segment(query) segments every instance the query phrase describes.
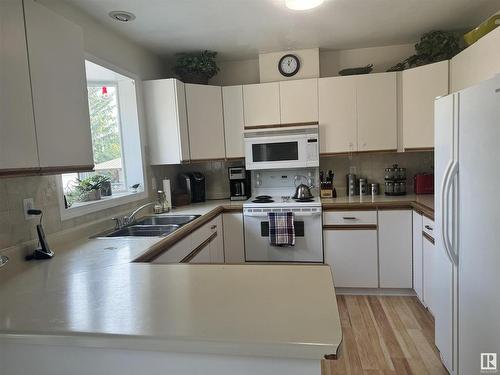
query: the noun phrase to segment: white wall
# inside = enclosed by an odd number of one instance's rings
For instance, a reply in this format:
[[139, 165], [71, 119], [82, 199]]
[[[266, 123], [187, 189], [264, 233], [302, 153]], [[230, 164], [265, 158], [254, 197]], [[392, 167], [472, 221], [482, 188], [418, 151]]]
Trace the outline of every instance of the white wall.
[[[320, 50], [319, 56], [320, 70], [320, 77], [324, 77], [337, 76], [339, 70], [350, 67], [365, 66], [363, 65], [374, 64], [374, 72], [382, 72], [415, 53], [414, 48], [414, 44], [406, 44], [402, 45], [398, 45], [357, 49], [343, 50]], [[242, 84], [259, 83], [259, 59], [250, 59], [252, 60], [230, 61], [217, 62], [222, 71], [210, 81], [211, 84], [224, 86]]]
[[38, 0], [38, 2], [46, 6], [50, 9], [82, 27], [84, 36], [84, 45], [86, 52], [105, 61], [137, 75], [143, 80], [150, 79], [163, 78], [168, 71], [165, 63], [158, 56], [111, 30], [105, 26], [99, 23], [79, 9], [61, 0]]
[[402, 45], [398, 45], [378, 47], [344, 50], [322, 50], [320, 53], [320, 73], [321, 77], [337, 76], [339, 71], [346, 68], [362, 66], [373, 64], [374, 66], [373, 72], [385, 72], [387, 69], [415, 53], [414, 44], [406, 44]]
[[216, 85], [229, 86], [234, 85], [258, 83], [260, 79], [259, 76], [259, 59], [250, 59], [252, 60], [228, 61], [216, 62], [220, 68], [220, 72], [215, 77], [210, 80], [210, 84]]
[[[260, 82], [270, 82], [284, 80], [292, 80], [312, 78], [317, 78], [320, 76], [319, 55], [319, 48], [293, 50], [259, 54], [259, 66]], [[286, 77], [282, 76], [277, 68], [280, 60], [285, 54], [293, 54], [298, 57], [301, 65], [299, 71], [292, 77]]]

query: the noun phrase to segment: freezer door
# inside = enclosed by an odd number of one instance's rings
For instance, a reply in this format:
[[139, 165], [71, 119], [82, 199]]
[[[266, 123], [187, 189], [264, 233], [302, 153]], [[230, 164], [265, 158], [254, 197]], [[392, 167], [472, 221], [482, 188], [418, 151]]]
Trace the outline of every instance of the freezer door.
[[[481, 374], [481, 364], [485, 370], [494, 368], [486, 356], [481, 357], [481, 353], [495, 353], [498, 359], [500, 355], [500, 205], [497, 199], [500, 185], [500, 77], [463, 91], [460, 95], [459, 154], [459, 219], [458, 223], [459, 243], [459, 278], [458, 282], [459, 298], [459, 325], [458, 329], [459, 353], [459, 375]], [[496, 367], [500, 372], [500, 363]]]
[[[424, 280], [424, 284], [429, 286], [433, 299], [432, 309], [435, 319], [435, 343], [439, 350], [442, 362], [451, 374], [454, 367], [454, 343], [453, 334], [456, 323], [454, 295], [456, 295], [454, 279], [456, 275], [456, 269], [453, 264], [453, 260], [446, 247], [443, 230], [447, 230], [448, 238], [453, 238], [452, 225], [446, 225], [452, 222], [453, 192], [452, 186], [457, 182], [449, 177], [446, 182], [444, 178], [449, 176], [452, 165], [458, 157], [458, 140], [456, 135], [458, 131], [458, 94], [452, 94], [436, 100], [435, 105], [435, 186], [436, 190], [435, 199], [435, 222], [434, 227], [435, 249], [430, 261], [425, 263], [432, 268], [424, 271], [428, 275], [432, 275], [432, 282]], [[446, 195], [445, 182], [452, 187]]]

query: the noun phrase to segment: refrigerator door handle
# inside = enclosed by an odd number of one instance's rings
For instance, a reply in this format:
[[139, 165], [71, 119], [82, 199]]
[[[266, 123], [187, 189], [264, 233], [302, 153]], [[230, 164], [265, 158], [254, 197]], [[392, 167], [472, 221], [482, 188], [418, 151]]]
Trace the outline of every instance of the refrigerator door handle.
[[[450, 171], [449, 180], [450, 181], [449, 186], [450, 191], [453, 191], [453, 196], [451, 209], [452, 231], [453, 239], [455, 240], [448, 239], [450, 247], [450, 253], [453, 259], [454, 265], [457, 266], [459, 261], [458, 256], [458, 252], [456, 248], [456, 238], [458, 221], [457, 214], [457, 206], [456, 208], [457, 201], [455, 193], [455, 182], [458, 175], [459, 169], [459, 165], [457, 161], [454, 161], [452, 168]], [[447, 196], [448, 199], [449, 192]], [[447, 237], [449, 234], [447, 232]]]
[[457, 256], [452, 249], [452, 243], [449, 237], [449, 229], [448, 216], [449, 210], [448, 203], [452, 185], [451, 181], [453, 176], [458, 172], [458, 165], [455, 161], [451, 161], [447, 168], [445, 172], [441, 193], [441, 225], [443, 244], [447, 255], [450, 261], [453, 265], [457, 266], [458, 262]]

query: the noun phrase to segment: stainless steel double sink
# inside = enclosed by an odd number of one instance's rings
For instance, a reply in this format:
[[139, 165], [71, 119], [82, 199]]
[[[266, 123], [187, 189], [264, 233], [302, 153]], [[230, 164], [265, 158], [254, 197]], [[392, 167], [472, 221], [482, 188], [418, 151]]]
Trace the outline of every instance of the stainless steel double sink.
[[154, 216], [149, 216], [139, 219], [134, 223], [125, 227], [108, 232], [97, 236], [98, 237], [163, 237], [168, 235], [185, 225], [201, 216], [202, 215], [156, 215]]

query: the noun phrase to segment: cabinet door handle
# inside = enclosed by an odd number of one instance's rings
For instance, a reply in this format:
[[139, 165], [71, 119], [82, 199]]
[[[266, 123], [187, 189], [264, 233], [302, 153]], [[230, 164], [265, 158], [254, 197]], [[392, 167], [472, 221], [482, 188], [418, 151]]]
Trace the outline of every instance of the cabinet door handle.
[[433, 228], [428, 225], [425, 225], [425, 228], [428, 230], [433, 231]]
[[344, 220], [357, 220], [357, 218], [355, 217], [343, 217]]
[[212, 225], [210, 229], [213, 230], [217, 229], [217, 225]]

